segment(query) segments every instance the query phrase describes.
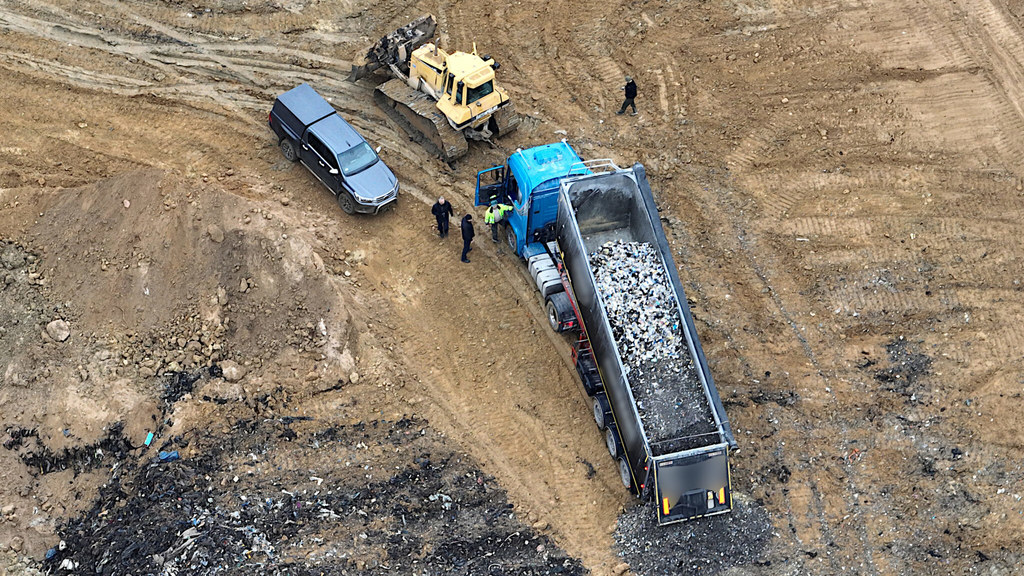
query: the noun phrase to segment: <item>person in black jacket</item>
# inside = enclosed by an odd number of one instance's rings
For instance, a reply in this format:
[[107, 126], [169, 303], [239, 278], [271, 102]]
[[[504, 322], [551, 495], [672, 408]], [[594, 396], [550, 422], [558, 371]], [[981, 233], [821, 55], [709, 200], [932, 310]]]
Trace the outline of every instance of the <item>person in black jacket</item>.
[[463, 241], [463, 249], [461, 259], [462, 263], [471, 263], [467, 256], [469, 251], [472, 250], [471, 243], [475, 235], [475, 231], [472, 221], [472, 215], [468, 213], [463, 218], [461, 222], [461, 230]]
[[628, 106], [632, 106], [632, 115], [637, 115], [637, 108], [634, 101], [637, 95], [637, 85], [631, 77], [627, 75], [625, 78], [626, 83], [623, 88], [625, 92], [625, 99], [620, 109], [616, 114], [620, 115], [623, 114]]
[[447, 237], [449, 229], [449, 218], [455, 214], [452, 206], [442, 195], [433, 206], [430, 212], [436, 217], [438, 231], [441, 239]]

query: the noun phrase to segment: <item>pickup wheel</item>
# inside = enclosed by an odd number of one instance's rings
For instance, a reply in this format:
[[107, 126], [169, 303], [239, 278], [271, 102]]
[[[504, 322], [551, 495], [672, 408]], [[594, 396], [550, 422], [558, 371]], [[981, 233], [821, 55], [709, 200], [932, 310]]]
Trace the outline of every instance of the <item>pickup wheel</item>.
[[600, 430], [605, 430], [611, 422], [610, 406], [605, 393], [596, 393], [592, 400], [593, 414], [596, 424]]
[[284, 157], [289, 161], [294, 162], [298, 160], [298, 155], [294, 141], [286, 137], [280, 141], [280, 148]]
[[346, 192], [342, 191], [338, 195], [337, 199], [340, 206], [343, 211], [347, 214], [355, 214], [355, 204], [354, 200], [351, 195]]
[[605, 431], [606, 445], [613, 459], [616, 459], [623, 455], [621, 443], [618, 437], [617, 426], [613, 423], [609, 423]]

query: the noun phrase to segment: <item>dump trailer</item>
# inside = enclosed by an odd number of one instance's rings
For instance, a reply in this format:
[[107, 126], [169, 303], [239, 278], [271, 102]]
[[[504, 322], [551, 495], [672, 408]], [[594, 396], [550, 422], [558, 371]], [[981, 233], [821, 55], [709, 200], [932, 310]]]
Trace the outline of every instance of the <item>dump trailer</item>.
[[517, 151], [505, 164], [478, 173], [477, 204], [510, 203], [515, 208], [505, 225], [508, 244], [526, 263], [543, 298], [550, 324], [557, 331], [574, 331], [572, 357], [584, 390], [590, 398], [594, 418], [617, 465], [624, 486], [638, 496], [655, 501], [659, 525], [728, 512], [732, 507], [729, 454], [737, 445], [705, 359], [642, 164], [623, 170], [607, 159], [584, 162], [566, 142]]

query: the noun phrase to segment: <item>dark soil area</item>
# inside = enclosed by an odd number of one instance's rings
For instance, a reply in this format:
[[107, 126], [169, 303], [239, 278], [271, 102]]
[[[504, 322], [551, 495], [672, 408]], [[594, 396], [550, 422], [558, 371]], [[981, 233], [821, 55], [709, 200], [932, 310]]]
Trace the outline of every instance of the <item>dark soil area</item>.
[[[761, 567], [769, 568], [771, 563], [764, 558], [773, 532], [772, 521], [763, 507], [743, 500], [737, 500], [731, 513], [659, 528], [649, 507], [637, 506], [621, 515], [614, 536], [622, 557], [636, 576], [709, 576], [722, 573], [733, 567], [743, 567], [744, 575]], [[777, 572], [767, 571], [763, 574], [772, 574]]]
[[[179, 439], [162, 448], [187, 455], [173, 461], [126, 459], [113, 463], [114, 473], [89, 511], [67, 522], [58, 532], [63, 542], [48, 553], [48, 567], [86, 568], [97, 574], [568, 574], [584, 574], [581, 564], [554, 547], [547, 537], [538, 535], [514, 518], [504, 493], [470, 461], [449, 449], [424, 421], [409, 419], [317, 427], [310, 418], [299, 422], [308, 425], [289, 444], [290, 459], [312, 464], [375, 442], [390, 447], [371, 457], [348, 460], [342, 470], [359, 470], [352, 474], [333, 473], [321, 478], [301, 468], [288, 470], [278, 465], [263, 467], [259, 463], [276, 458], [267, 452], [296, 421], [235, 419], [230, 441], [204, 434]], [[383, 474], [364, 474], [366, 470], [387, 471]]]

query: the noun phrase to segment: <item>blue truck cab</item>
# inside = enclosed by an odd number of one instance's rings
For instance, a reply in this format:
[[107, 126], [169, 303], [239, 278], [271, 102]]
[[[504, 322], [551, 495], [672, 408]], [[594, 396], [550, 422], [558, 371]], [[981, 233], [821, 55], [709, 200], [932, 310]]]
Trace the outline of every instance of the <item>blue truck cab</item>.
[[283, 155], [290, 161], [299, 161], [335, 195], [340, 206], [347, 213], [376, 213], [397, 201], [399, 185], [396, 177], [378, 156], [376, 152], [334, 108], [310, 86], [304, 83], [282, 94], [276, 99], [268, 117], [269, 126], [277, 136]]
[[504, 164], [477, 173], [476, 205], [485, 206], [499, 203], [511, 205], [514, 209], [505, 223], [505, 239], [512, 250], [521, 257], [526, 259], [545, 252], [544, 242], [551, 234], [557, 214], [559, 184], [566, 177], [590, 173], [585, 163], [570, 145], [564, 141], [516, 151]]

